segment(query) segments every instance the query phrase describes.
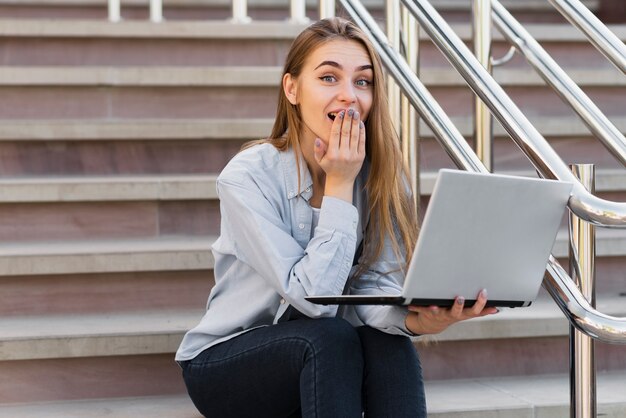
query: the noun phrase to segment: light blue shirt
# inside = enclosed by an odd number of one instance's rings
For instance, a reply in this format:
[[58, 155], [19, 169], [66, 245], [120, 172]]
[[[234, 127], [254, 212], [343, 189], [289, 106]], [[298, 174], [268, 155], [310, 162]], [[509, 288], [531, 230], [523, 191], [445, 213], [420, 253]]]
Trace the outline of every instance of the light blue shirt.
[[353, 204], [327, 196], [323, 198], [316, 228], [312, 231], [312, 209], [309, 203], [312, 193], [312, 180], [304, 159], [300, 160], [301, 175], [299, 188], [295, 153], [291, 150], [282, 153], [270, 144], [261, 144], [239, 153], [230, 161], [217, 179], [217, 190], [220, 201], [221, 221], [221, 234], [213, 245], [215, 285], [209, 295], [206, 312], [199, 324], [185, 335], [176, 355], [176, 361], [190, 360], [207, 348], [258, 327], [275, 324], [282, 319], [290, 305], [310, 318], [341, 316], [356, 326], [365, 324], [391, 334], [412, 335], [405, 327], [406, 308], [395, 306], [326, 306], [309, 303], [303, 298], [308, 295], [357, 294], [400, 294], [404, 277], [404, 260], [397, 260], [387, 239], [381, 256], [368, 271], [344, 290], [352, 269], [355, 252], [363, 237], [364, 227], [362, 221], [367, 219], [367, 208], [364, 187], [367, 174], [366, 163], [356, 180]]

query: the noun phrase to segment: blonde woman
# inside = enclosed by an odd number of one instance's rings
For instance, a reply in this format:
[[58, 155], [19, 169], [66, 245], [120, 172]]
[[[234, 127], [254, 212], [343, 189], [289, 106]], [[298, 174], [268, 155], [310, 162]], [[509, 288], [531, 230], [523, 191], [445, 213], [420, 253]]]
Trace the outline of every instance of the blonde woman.
[[217, 180], [222, 219], [220, 236], [213, 246], [216, 282], [208, 300], [206, 313], [198, 325], [187, 333], [176, 355], [190, 396], [199, 411], [207, 417], [362, 417], [426, 417], [426, 410], [420, 363], [409, 336], [441, 332], [454, 322], [497, 312], [494, 308], [485, 308], [486, 292], [481, 293], [474, 307], [465, 307], [461, 296], [451, 309], [384, 306], [336, 307], [307, 303], [304, 296], [345, 293], [358, 294], [399, 293], [418, 229], [410, 188], [388, 112], [381, 64], [370, 42], [354, 24], [335, 17], [314, 23], [296, 38], [287, 56], [275, 123], [270, 138], [250, 144], [230, 161]]

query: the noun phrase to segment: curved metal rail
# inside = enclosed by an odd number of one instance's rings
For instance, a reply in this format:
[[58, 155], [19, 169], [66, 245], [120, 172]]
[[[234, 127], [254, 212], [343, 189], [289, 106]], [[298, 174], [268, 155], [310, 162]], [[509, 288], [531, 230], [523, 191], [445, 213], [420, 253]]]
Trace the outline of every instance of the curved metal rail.
[[615, 127], [593, 102], [560, 67], [543, 48], [513, 16], [506, 10], [498, 0], [491, 0], [493, 21], [495, 25], [508, 41], [518, 49], [541, 76], [580, 117], [591, 131], [620, 162], [626, 166], [626, 139], [619, 129]]
[[[372, 39], [375, 47], [386, 67], [431, 129], [440, 143], [458, 166], [468, 171], [487, 172], [485, 167], [441, 108], [412, 71], [406, 62], [388, 43], [385, 36], [369, 13], [358, 0], [340, 0], [344, 8], [361, 29]], [[572, 280], [555, 259], [550, 257], [543, 284], [572, 324], [584, 333], [604, 342], [626, 344], [626, 319], [605, 315], [591, 307]], [[448, 34], [455, 36], [449, 29]]]
[[592, 13], [578, 0], [549, 0], [552, 5], [573, 25], [583, 32], [592, 44], [616, 66], [622, 73], [626, 74], [626, 47], [622, 41], [614, 34]]
[[424, 31], [428, 33], [434, 43], [463, 77], [471, 88], [488, 106], [520, 149], [524, 152], [543, 177], [574, 183], [574, 190], [569, 202], [570, 209], [582, 219], [596, 225], [613, 228], [626, 228], [626, 203], [604, 200], [592, 195], [582, 186], [559, 156], [487, 71], [481, 66], [468, 48], [430, 4], [424, 0], [402, 0], [408, 9], [415, 15]]

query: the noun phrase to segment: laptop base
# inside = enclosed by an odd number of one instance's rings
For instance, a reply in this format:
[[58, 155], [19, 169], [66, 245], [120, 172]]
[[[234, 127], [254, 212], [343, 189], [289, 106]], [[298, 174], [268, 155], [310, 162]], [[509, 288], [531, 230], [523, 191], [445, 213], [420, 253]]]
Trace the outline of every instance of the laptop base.
[[[352, 295], [344, 295], [342, 296], [314, 296], [304, 297], [308, 301], [316, 304], [327, 305], [399, 305], [406, 306], [410, 305], [417, 306], [436, 306], [450, 308], [454, 303], [455, 299], [423, 299], [419, 298], [413, 299], [407, 299], [401, 296], [374, 296]], [[485, 307], [508, 307], [510, 308], [530, 306], [531, 302], [503, 300], [488, 300]], [[466, 299], [465, 304], [466, 307], [471, 307], [477, 301], [474, 299]]]

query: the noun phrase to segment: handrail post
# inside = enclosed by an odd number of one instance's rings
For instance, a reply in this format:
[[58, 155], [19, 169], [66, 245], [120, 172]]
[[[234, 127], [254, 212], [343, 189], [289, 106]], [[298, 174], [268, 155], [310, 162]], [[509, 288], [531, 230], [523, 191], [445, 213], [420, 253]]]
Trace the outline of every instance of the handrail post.
[[163, 13], [162, 0], [150, 0], [149, 9], [150, 7], [150, 21], [156, 23], [162, 22], [163, 20]]
[[335, 0], [320, 0], [319, 3], [319, 17], [320, 19], [331, 18], [335, 16]]
[[[593, 339], [570, 325], [570, 418], [592, 418], [596, 416], [596, 380], [594, 350], [594, 343]], [[570, 275], [575, 281], [581, 292], [594, 309], [595, 306], [595, 227], [589, 223], [582, 220], [570, 211], [569, 220], [570, 246], [569, 250], [570, 270]], [[572, 171], [587, 190], [594, 194], [595, 168], [593, 164], [578, 164], [570, 166]]]
[[[491, 0], [472, 0], [472, 6], [473, 22], [472, 26], [474, 54], [482, 66], [491, 74], [492, 70], [491, 59], [491, 47], [492, 43], [491, 32]], [[488, 170], [493, 172], [493, 119], [488, 107], [478, 96], [474, 96], [474, 136], [476, 153]]]
[[[386, 0], [386, 31], [390, 46], [396, 51], [400, 51], [400, 29], [401, 23], [400, 2], [397, 0]], [[401, 130], [400, 88], [396, 83], [392, 75], [387, 75], [387, 90], [389, 111], [392, 119], [392, 123], [398, 135], [401, 136]]]
[[306, 15], [306, 4], [305, 0], [290, 0], [290, 22], [298, 24], [299, 23], [305, 23], [310, 22]]
[[232, 18], [231, 22], [236, 23], [247, 23], [251, 22], [251, 18], [247, 14], [247, 0], [232, 0]]
[[[406, 95], [402, 95], [401, 104], [401, 135], [402, 151], [408, 168], [412, 186], [412, 191], [416, 208], [419, 212], [420, 197], [419, 156], [419, 119], [417, 113], [411, 104], [409, 99]], [[419, 27], [416, 19], [405, 6], [401, 6], [401, 13], [403, 32], [402, 41], [404, 45], [404, 55], [411, 70], [418, 75], [419, 69]]]
[[108, 0], [108, 17], [109, 21], [114, 22], [119, 22], [121, 19], [121, 7], [120, 0]]

